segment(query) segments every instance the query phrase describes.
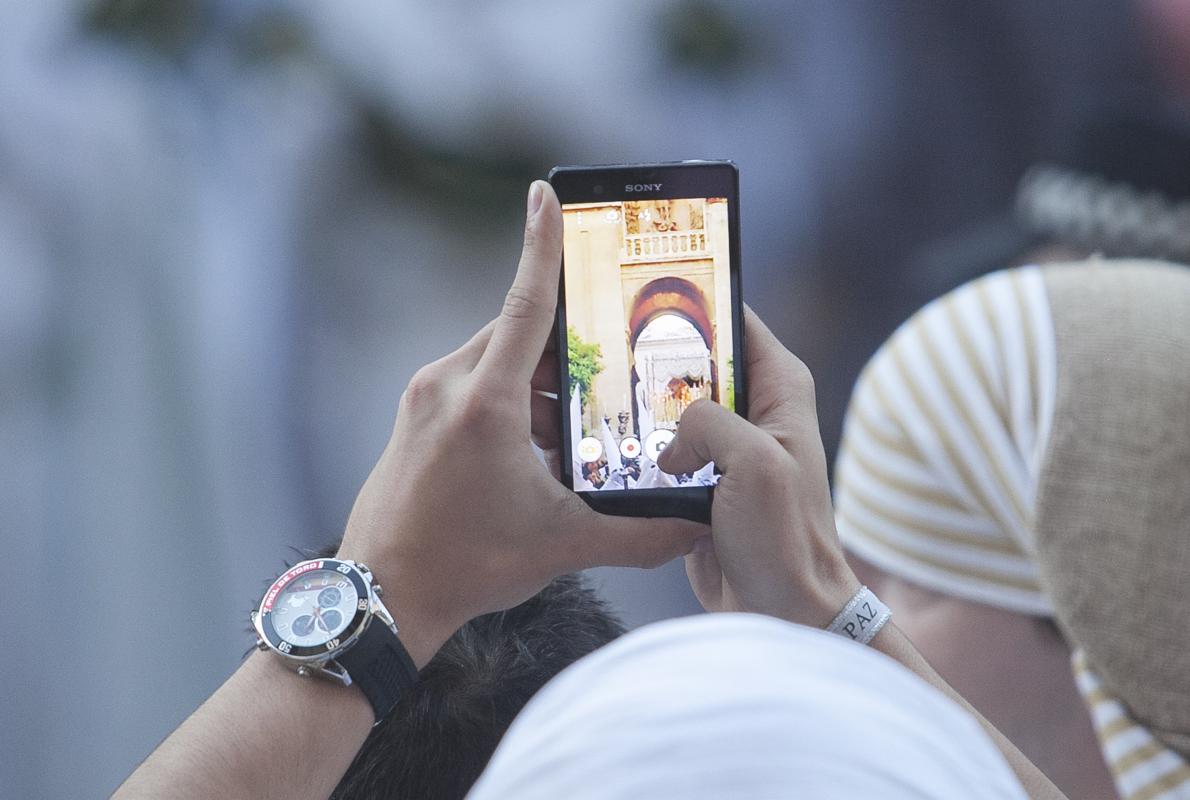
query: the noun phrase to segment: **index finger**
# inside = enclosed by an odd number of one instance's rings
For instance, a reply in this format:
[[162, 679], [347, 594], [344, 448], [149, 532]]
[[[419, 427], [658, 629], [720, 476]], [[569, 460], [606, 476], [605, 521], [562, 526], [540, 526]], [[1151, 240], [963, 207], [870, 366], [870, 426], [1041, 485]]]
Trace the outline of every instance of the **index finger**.
[[476, 368], [503, 382], [528, 384], [539, 361], [554, 325], [562, 251], [562, 215], [557, 197], [548, 183], [539, 180], [532, 184], [529, 191], [524, 247], [514, 282], [508, 293], [490, 341]]
[[750, 308], [745, 308], [746, 339], [745, 344], [748, 390], [748, 417], [757, 427], [773, 436], [787, 452], [799, 458], [805, 455], [807, 447], [821, 452], [821, 441], [816, 408], [816, 397], [813, 378], [807, 366], [785, 347]]
[[791, 355], [787, 349], [776, 337], [749, 305], [743, 303], [745, 330], [745, 360], [749, 368]]

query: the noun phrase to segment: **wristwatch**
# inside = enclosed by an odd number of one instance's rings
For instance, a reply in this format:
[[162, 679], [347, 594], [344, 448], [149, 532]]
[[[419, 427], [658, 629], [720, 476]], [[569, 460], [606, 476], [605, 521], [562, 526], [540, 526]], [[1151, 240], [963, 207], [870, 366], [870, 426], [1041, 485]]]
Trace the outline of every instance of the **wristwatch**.
[[417, 669], [398, 637], [396, 624], [381, 599], [382, 589], [366, 566], [350, 560], [318, 559], [300, 562], [276, 579], [265, 593], [258, 609], [251, 614], [260, 650], [271, 650], [300, 675], [327, 678], [345, 686], [358, 685], [373, 707], [377, 724], [387, 715], [401, 696], [417, 681]]

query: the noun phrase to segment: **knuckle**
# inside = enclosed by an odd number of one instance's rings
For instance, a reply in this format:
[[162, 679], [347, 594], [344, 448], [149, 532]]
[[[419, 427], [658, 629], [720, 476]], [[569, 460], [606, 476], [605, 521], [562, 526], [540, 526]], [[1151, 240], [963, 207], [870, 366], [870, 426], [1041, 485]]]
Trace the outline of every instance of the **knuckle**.
[[542, 313], [545, 304], [538, 294], [519, 286], [514, 285], [507, 293], [502, 312], [504, 317], [517, 320], [535, 318]]
[[530, 224], [526, 226], [523, 239], [524, 252], [545, 257], [550, 257], [552, 253], [561, 251], [561, 225], [540, 224], [540, 220], [537, 224]]
[[536, 226], [530, 224], [525, 227], [523, 239], [523, 248], [527, 251], [534, 251], [538, 249], [541, 243], [541, 235]]
[[458, 416], [459, 422], [464, 429], [474, 430], [483, 429], [492, 423], [496, 410], [489, 393], [475, 390], [473, 387], [462, 394], [458, 407]]
[[757, 479], [768, 485], [773, 486], [782, 484], [787, 481], [788, 477], [796, 467], [796, 462], [777, 440], [769, 438], [757, 449], [753, 456], [752, 462], [757, 472]]
[[790, 380], [793, 390], [801, 395], [806, 395], [812, 398], [815, 392], [815, 385], [813, 375], [805, 363], [790, 353], [789, 360]]
[[415, 409], [425, 404], [434, 402], [438, 397], [441, 380], [437, 370], [430, 366], [425, 366], [415, 372], [403, 393], [401, 402], [403, 406]]

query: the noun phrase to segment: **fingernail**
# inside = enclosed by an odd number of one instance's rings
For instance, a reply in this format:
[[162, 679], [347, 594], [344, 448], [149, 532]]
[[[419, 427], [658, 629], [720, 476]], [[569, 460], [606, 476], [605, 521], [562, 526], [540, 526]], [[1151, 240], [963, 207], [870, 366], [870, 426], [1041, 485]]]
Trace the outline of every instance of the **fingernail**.
[[532, 218], [540, 208], [542, 203], [543, 193], [541, 181], [534, 181], [529, 188], [527, 203], [527, 218]]

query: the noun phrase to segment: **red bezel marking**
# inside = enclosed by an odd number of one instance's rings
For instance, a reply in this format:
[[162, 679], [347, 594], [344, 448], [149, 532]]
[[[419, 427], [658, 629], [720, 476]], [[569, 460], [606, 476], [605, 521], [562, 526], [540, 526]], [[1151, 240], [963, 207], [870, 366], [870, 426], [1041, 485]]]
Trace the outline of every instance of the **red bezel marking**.
[[321, 569], [324, 562], [320, 560], [301, 563], [292, 568], [276, 580], [269, 589], [262, 604], [262, 611], [267, 612], [271, 611], [276, 598], [281, 591], [296, 577], [309, 571]]

